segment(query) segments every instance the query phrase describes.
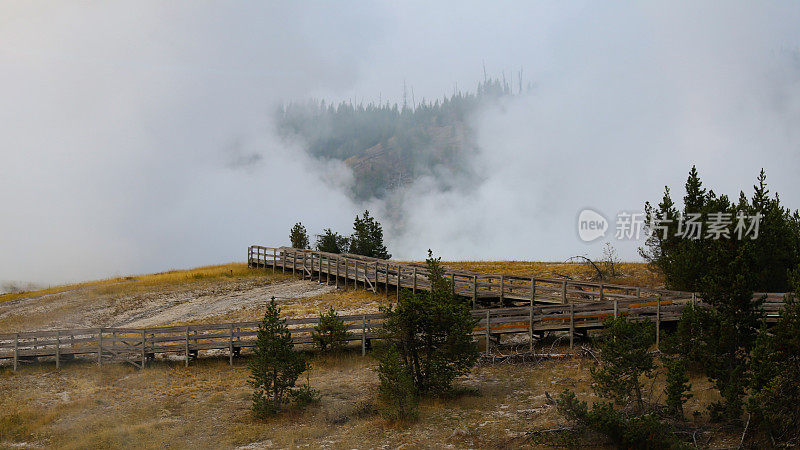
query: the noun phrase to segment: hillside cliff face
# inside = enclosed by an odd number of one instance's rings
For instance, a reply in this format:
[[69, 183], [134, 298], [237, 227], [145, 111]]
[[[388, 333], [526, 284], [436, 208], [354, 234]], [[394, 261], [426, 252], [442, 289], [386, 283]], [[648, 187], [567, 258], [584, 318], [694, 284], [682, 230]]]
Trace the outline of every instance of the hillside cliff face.
[[470, 158], [477, 150], [474, 133], [470, 123], [471, 118], [480, 107], [503, 96], [512, 95], [510, 86], [497, 80], [488, 80], [478, 85], [477, 93], [458, 93], [430, 103], [425, 101], [413, 107], [393, 105], [353, 105], [345, 102], [335, 106], [323, 102], [293, 103], [280, 107], [277, 121], [279, 134], [289, 139], [299, 139], [311, 155], [320, 159], [333, 159], [343, 161], [354, 172], [354, 182], [350, 194], [356, 200], [382, 199], [391, 191], [411, 183], [423, 176], [432, 176], [444, 186], [450, 185], [450, 178], [469, 174]]

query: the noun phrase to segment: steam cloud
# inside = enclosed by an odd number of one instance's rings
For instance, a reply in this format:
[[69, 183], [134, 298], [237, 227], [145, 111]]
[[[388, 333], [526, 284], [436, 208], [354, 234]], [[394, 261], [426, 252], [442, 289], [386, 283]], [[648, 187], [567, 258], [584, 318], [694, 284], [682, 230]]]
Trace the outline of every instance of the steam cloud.
[[[314, 233], [328, 227], [348, 232], [354, 215], [368, 206], [379, 218], [402, 217], [385, 225], [390, 251], [398, 258], [421, 258], [429, 247], [446, 258], [559, 260], [575, 254], [600, 254], [599, 244], [585, 245], [577, 238], [575, 221], [580, 208], [593, 207], [613, 221], [617, 211], [641, 209], [644, 200], [659, 200], [664, 185], [681, 186], [690, 166], [696, 163], [706, 184], [734, 197], [765, 167], [771, 187], [788, 205], [800, 206], [800, 128], [800, 5], [786, 1], [766, 4], [674, 3], [623, 6], [556, 2], [533, 5], [363, 3], [346, 9], [335, 3], [246, 5], [186, 2], [150, 2], [86, 4], [4, 2], [0, 9], [0, 196], [0, 279], [51, 283], [241, 260], [247, 244], [286, 244], [289, 227], [299, 219]], [[440, 97], [457, 89], [475, 89], [484, 63], [491, 71], [522, 72], [536, 86], [531, 92], [488, 107], [471, 118], [481, 152], [469, 161], [480, 179], [453, 181], [458, 188], [444, 191], [425, 178], [380, 203], [356, 204], [344, 194], [352, 176], [343, 164], [312, 159], [299, 144], [276, 138], [269, 114], [279, 102], [307, 98], [361, 101], [400, 101], [404, 79], [414, 88], [417, 99]], [[624, 259], [635, 259], [637, 242], [614, 242]]]

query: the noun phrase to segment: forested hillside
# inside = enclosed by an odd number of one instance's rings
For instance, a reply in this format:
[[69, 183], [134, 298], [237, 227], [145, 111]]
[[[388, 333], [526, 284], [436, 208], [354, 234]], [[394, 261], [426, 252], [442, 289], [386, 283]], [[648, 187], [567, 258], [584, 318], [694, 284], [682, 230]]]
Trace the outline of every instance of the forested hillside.
[[471, 115], [483, 105], [502, 97], [516, 94], [506, 79], [487, 79], [479, 84], [475, 93], [456, 92], [452, 96], [432, 101], [409, 102], [406, 95], [403, 104], [362, 104], [342, 103], [335, 105], [322, 100], [287, 104], [280, 107], [277, 120], [279, 133], [286, 138], [299, 138], [313, 156], [323, 159], [334, 159], [343, 161], [354, 171], [355, 181], [350, 194], [355, 199], [383, 198], [393, 189], [411, 182], [422, 176], [438, 174], [437, 180], [446, 188], [454, 175], [463, 175], [470, 171], [466, 158], [477, 149], [470, 121]]

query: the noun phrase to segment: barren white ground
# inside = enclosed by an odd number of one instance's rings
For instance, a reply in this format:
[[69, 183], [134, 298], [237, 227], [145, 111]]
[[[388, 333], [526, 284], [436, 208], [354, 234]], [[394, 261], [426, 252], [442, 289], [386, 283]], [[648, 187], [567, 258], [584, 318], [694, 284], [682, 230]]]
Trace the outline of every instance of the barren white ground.
[[294, 300], [317, 296], [334, 291], [335, 287], [306, 280], [287, 280], [271, 282], [259, 279], [242, 279], [150, 292], [124, 294], [104, 293], [102, 288], [86, 287], [60, 293], [0, 303], [0, 333], [63, 328], [90, 327], [144, 327], [164, 325], [184, 321], [196, 321], [240, 311], [261, 311], [273, 295], [279, 304], [298, 303]]

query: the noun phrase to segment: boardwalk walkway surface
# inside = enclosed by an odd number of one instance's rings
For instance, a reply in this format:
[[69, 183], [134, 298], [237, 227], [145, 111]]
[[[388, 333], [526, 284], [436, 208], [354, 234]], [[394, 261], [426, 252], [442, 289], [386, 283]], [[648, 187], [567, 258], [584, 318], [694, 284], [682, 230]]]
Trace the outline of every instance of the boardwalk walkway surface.
[[[480, 303], [499, 303], [502, 307], [472, 310], [476, 325], [472, 334], [485, 340], [487, 354], [501, 334], [528, 334], [531, 347], [537, 338], [550, 331], [567, 332], [571, 347], [576, 334], [584, 334], [591, 329], [601, 328], [606, 317], [622, 315], [649, 319], [655, 323], [657, 341], [660, 337], [662, 324], [676, 322], [687, 304], [703, 305], [702, 299], [690, 293], [544, 278], [527, 278], [462, 271], [446, 271], [456, 294], [470, 299], [475, 307]], [[21, 363], [43, 359], [54, 360], [56, 368], [64, 361], [80, 356], [96, 359], [99, 364], [109, 361], [125, 361], [142, 368], [157, 354], [174, 354], [183, 356], [186, 366], [201, 350], [227, 353], [231, 364], [242, 349], [254, 347], [259, 322], [234, 322], [215, 324], [138, 328], [92, 328], [0, 334], [0, 360], [11, 360], [15, 371]], [[387, 295], [398, 293], [398, 286], [413, 290], [429, 288], [426, 267], [420, 264], [379, 260], [352, 255], [341, 255], [286, 248], [273, 248], [254, 246], [248, 249], [248, 263], [251, 267], [284, 272], [289, 271], [339, 286], [361, 285], [376, 292], [382, 286]], [[372, 340], [380, 337], [380, 330], [384, 318], [381, 313], [341, 316], [349, 328], [348, 340], [359, 342], [364, 354]], [[318, 317], [286, 319], [296, 345], [312, 343], [311, 332], [318, 323]], [[767, 297], [762, 307], [768, 322], [776, 321], [783, 306], [784, 294], [756, 294]]]

